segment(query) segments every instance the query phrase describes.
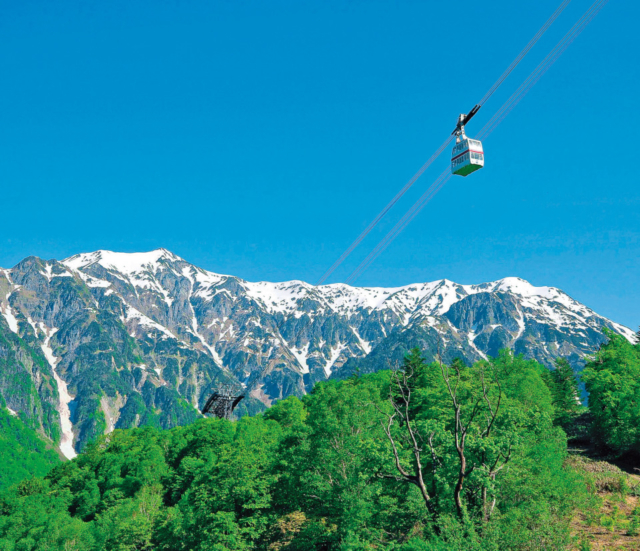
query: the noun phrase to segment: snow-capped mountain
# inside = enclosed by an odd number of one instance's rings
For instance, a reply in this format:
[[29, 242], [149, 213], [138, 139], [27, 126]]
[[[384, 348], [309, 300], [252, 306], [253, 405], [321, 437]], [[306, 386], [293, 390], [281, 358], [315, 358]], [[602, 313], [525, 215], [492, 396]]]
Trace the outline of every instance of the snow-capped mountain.
[[550, 366], [557, 356], [567, 357], [575, 367], [603, 341], [603, 326], [631, 338], [634, 332], [597, 314], [554, 287], [535, 287], [520, 278], [508, 278], [478, 285], [461, 285], [445, 280], [393, 288], [357, 288], [342, 284], [315, 286], [299, 281], [254, 283], [200, 269], [163, 248], [151, 252], [130, 254], [101, 251], [76, 255], [61, 262], [29, 257], [10, 270], [0, 268], [0, 391], [7, 405], [40, 427], [69, 457], [97, 434], [118, 428], [150, 424], [168, 427], [193, 420], [214, 386], [222, 381], [235, 381], [247, 389], [241, 412], [257, 411], [288, 395], [308, 392], [316, 381], [349, 375], [355, 368], [365, 372], [386, 368], [411, 346], [420, 345], [429, 357], [439, 347], [445, 359], [461, 356], [469, 362], [494, 354], [506, 346]]

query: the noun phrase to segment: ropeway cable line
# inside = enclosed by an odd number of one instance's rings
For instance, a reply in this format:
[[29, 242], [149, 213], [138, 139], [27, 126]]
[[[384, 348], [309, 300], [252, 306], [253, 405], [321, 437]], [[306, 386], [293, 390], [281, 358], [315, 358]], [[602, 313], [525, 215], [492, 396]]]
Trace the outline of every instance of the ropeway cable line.
[[[477, 136], [484, 139], [490, 135], [500, 123], [583, 30], [601, 9], [607, 4], [609, 0], [596, 0], [579, 20], [535, 69], [531, 73], [518, 88], [483, 127]], [[389, 245], [447, 182], [452, 175], [451, 171], [448, 167], [435, 181], [394, 227], [346, 280], [347, 284], [353, 283]], [[313, 322], [313, 317], [309, 318], [300, 331], [303, 330]], [[286, 318], [276, 325], [281, 330]], [[487, 100], [493, 92], [489, 91], [483, 100]], [[444, 144], [448, 144], [452, 140], [451, 136]]]
[[528, 52], [542, 36], [555, 20], [569, 4], [570, 0], [564, 0], [552, 15], [536, 34], [529, 43], [490, 89], [480, 101], [478, 105], [482, 106], [489, 99], [507, 77], [515, 68]]
[[[453, 136], [449, 136], [445, 141], [423, 165], [387, 205], [383, 209], [378, 215], [323, 275], [317, 283], [317, 285], [321, 285], [342, 263], [383, 218], [398, 201], [413, 185], [450, 143], [453, 139]], [[492, 86], [470, 113], [474, 114], [490, 98], [509, 75], [544, 34], [551, 25], [564, 10], [571, 0], [563, 0], [554, 12]]]
[[536, 68], [516, 91], [484, 126], [479, 133], [479, 138], [482, 139], [490, 134], [520, 101], [570, 45], [609, 1], [610, 0], [595, 0], [581, 17], [554, 48]]
[[[547, 56], [503, 105], [483, 128], [477, 136], [482, 139], [487, 138], [499, 124], [535, 84], [605, 5], [610, 0], [596, 0], [580, 19]], [[347, 279], [345, 283], [353, 283], [387, 247], [446, 183], [451, 175], [447, 169], [440, 175], [423, 195], [355, 270]]]
[[[478, 134], [480, 140], [486, 139], [545, 73], [607, 3], [610, 0], [596, 0], [550, 52], [484, 126]], [[442, 173], [394, 227], [387, 234], [351, 274], [345, 282], [349, 284], [353, 283], [390, 244], [447, 182], [452, 175], [448, 168]]]

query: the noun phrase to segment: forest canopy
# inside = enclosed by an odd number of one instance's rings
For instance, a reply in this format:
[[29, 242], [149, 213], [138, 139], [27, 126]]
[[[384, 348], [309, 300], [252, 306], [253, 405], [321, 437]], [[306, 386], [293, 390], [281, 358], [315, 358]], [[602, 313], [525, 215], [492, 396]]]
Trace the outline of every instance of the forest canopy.
[[424, 362], [419, 350], [412, 350], [401, 369], [319, 383], [309, 395], [279, 401], [264, 414], [233, 421], [206, 418], [165, 432], [151, 427], [115, 431], [94, 441], [77, 459], [54, 467], [46, 477], [26, 479], [0, 496], [0, 550], [34, 549], [97, 550], [325, 550], [564, 549], [571, 541], [569, 522], [573, 511], [589, 498], [583, 478], [565, 466], [567, 445], [558, 414], [559, 385], [540, 364], [503, 350], [497, 358], [467, 366], [458, 359], [450, 365]]
[[583, 372], [582, 377], [589, 395], [589, 408], [592, 418], [592, 434], [595, 441], [619, 454], [631, 452], [640, 455], [640, 338], [635, 346], [625, 338], [608, 330], [609, 341], [600, 347], [593, 358], [587, 364]]
[[31, 476], [44, 476], [54, 466], [61, 462], [56, 452], [51, 449], [47, 449], [46, 443], [36, 431], [26, 425], [18, 416], [10, 413], [7, 409], [0, 407], [0, 457], [3, 465], [0, 471], [0, 491]]

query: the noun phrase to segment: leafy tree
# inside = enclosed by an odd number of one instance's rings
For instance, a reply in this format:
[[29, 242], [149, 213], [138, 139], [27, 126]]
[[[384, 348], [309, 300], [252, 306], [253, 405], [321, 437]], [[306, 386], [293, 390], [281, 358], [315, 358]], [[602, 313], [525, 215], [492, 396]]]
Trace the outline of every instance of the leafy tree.
[[[184, 489], [174, 511], [168, 518], [158, 536], [156, 549], [179, 550], [236, 550], [253, 549], [272, 523], [270, 513], [273, 488], [277, 480], [271, 466], [275, 458], [275, 447], [279, 441], [281, 431], [278, 423], [259, 417], [254, 418], [244, 417], [236, 424], [225, 420], [213, 420], [199, 424], [200, 441], [204, 436], [211, 445], [192, 447], [190, 455], [182, 455], [174, 476], [174, 485]], [[217, 432], [224, 431], [221, 439]], [[185, 474], [189, 484], [184, 484]], [[182, 470], [183, 465], [188, 473]]]
[[[391, 392], [392, 411], [386, 413], [386, 434], [391, 445], [390, 453], [396, 473], [389, 472], [385, 476], [418, 487], [426, 507], [435, 523], [436, 532], [444, 533], [443, 523], [451, 527], [450, 515], [455, 514], [464, 529], [465, 545], [470, 548], [477, 539], [476, 522], [488, 525], [495, 513], [499, 513], [503, 520], [525, 508], [517, 497], [528, 491], [531, 507], [561, 487], [579, 494], [580, 481], [568, 475], [563, 466], [567, 438], [552, 426], [553, 411], [551, 395], [543, 380], [545, 368], [504, 350], [496, 359], [466, 367], [461, 361], [454, 361], [450, 367], [438, 363], [428, 364], [418, 361], [419, 351], [412, 351], [401, 370], [394, 375], [392, 382], [395, 392]], [[545, 483], [516, 487], [513, 475], [516, 471], [520, 482], [534, 474]]]
[[580, 414], [582, 407], [579, 398], [578, 384], [572, 368], [568, 361], [564, 358], [558, 358], [555, 363], [555, 369], [549, 372], [550, 388], [552, 396], [552, 403], [555, 411], [554, 418], [555, 423], [564, 428], [568, 428], [575, 419]]
[[619, 453], [630, 451], [640, 452], [640, 349], [632, 344], [624, 337], [607, 330], [608, 342], [601, 346], [591, 361], [587, 363], [582, 375], [583, 380], [589, 393], [589, 410], [593, 419], [592, 431], [594, 440]]
[[266, 419], [275, 421], [284, 428], [289, 429], [293, 427], [299, 427], [303, 425], [308, 415], [303, 403], [296, 396], [291, 396], [283, 400], [279, 401], [263, 414]]
[[51, 449], [47, 449], [47, 444], [38, 433], [24, 424], [21, 418], [12, 415], [4, 408], [0, 406], [0, 456], [2, 460], [2, 467], [0, 471], [0, 490], [8, 487], [32, 476], [44, 476], [51, 468], [60, 463], [58, 455]]
[[[284, 517], [296, 511], [303, 511], [307, 519], [304, 527], [292, 541], [292, 545], [302, 545], [311, 535], [328, 545], [348, 537], [355, 537], [369, 541], [383, 536], [385, 528], [391, 530], [406, 521], [398, 503], [406, 499], [406, 492], [381, 483], [378, 475], [386, 446], [378, 412], [375, 406], [385, 406], [383, 395], [388, 386], [389, 372], [380, 372], [370, 376], [354, 377], [344, 381], [330, 381], [316, 386], [311, 394], [302, 399], [308, 415], [304, 430], [297, 430], [283, 442], [278, 469], [280, 480], [274, 499], [279, 513]], [[410, 496], [409, 503], [415, 502]]]

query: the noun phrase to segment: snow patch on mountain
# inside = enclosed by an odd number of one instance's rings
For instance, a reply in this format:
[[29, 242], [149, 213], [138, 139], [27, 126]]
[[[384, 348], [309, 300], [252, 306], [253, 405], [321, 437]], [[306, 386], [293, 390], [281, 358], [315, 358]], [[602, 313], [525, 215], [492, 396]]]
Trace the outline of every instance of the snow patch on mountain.
[[[488, 284], [492, 289], [494, 291], [508, 291], [523, 297], [537, 296], [549, 299], [555, 298], [558, 294], [558, 289], [544, 286], [540, 287], [536, 287], [525, 280], [517, 277], [507, 277], [500, 280]], [[478, 288], [482, 286], [474, 286]]]
[[4, 304], [0, 305], [0, 311], [8, 324], [11, 331], [17, 334], [19, 328], [18, 321], [13, 312], [9, 303], [9, 299], [12, 293], [11, 292], [6, 295]]
[[476, 336], [475, 329], [472, 329], [472, 330], [468, 332], [467, 337], [468, 342], [471, 347], [484, 359], [486, 360], [488, 359], [487, 355], [477, 348], [474, 341], [475, 341]]
[[360, 309], [379, 309], [383, 307], [386, 300], [392, 295], [403, 288], [377, 288], [353, 287], [340, 283], [321, 286], [316, 288], [319, 294], [324, 297], [330, 307], [335, 311], [339, 313], [346, 314], [352, 313]]
[[97, 288], [107, 288], [111, 286], [111, 282], [93, 277], [83, 273], [84, 272], [78, 272], [80, 276], [87, 285], [88, 287]]
[[518, 332], [514, 338], [514, 341], [519, 339], [521, 337], [525, 330], [526, 326], [524, 314], [520, 311], [520, 308], [517, 308], [518, 318], [517, 316], [516, 321], [518, 325]]
[[198, 329], [198, 324], [196, 315], [193, 307], [189, 301], [192, 313], [192, 325], [190, 330], [195, 337], [199, 339], [202, 344], [209, 352], [213, 358], [217, 365], [222, 366], [222, 360], [213, 346], [210, 345], [206, 340], [203, 335], [201, 335]]
[[331, 355], [329, 360], [325, 366], [324, 365], [324, 370], [327, 377], [331, 375], [334, 365], [339, 358], [342, 353], [347, 347], [349, 345], [339, 343], [336, 347], [331, 347]]
[[63, 264], [75, 270], [86, 268], [94, 264], [99, 264], [107, 270], [114, 270], [127, 275], [133, 275], [145, 271], [150, 271], [154, 274], [160, 267], [160, 261], [164, 260], [172, 262], [184, 260], [167, 250], [161, 248], [153, 251], [142, 253], [121, 253], [105, 250], [101, 250], [90, 253], [82, 253], [68, 258], [62, 261]]
[[308, 358], [310, 343], [306, 343], [302, 348], [289, 347], [290, 350], [295, 357], [298, 361], [301, 367], [301, 373], [305, 374], [309, 373]]
[[72, 274], [65, 270], [64, 271], [53, 273], [54, 264], [47, 263], [45, 266], [45, 271], [41, 273], [46, 277], [49, 282], [51, 282], [53, 278], [58, 277], [73, 277]]
[[636, 341], [636, 333], [630, 329], [625, 326], [614, 322], [610, 322], [617, 332], [618, 332], [625, 336], [630, 342], [635, 343]]
[[9, 300], [14, 291], [18, 290], [20, 286], [14, 284], [9, 270], [4, 269], [0, 269], [0, 271], [6, 279], [11, 289], [6, 295], [4, 301], [0, 300], [0, 313], [5, 319], [11, 331], [18, 334], [19, 330], [19, 326], [18, 321], [12, 310]]
[[309, 295], [312, 288], [310, 285], [300, 281], [290, 281], [282, 283], [260, 282], [253, 283], [244, 281], [243, 285], [246, 290], [248, 296], [260, 304], [270, 313], [293, 313], [297, 308], [299, 300]]
[[365, 354], [369, 354], [371, 352], [372, 348], [371, 343], [363, 339], [360, 335], [356, 328], [352, 327], [352, 329], [354, 333], [357, 338], [360, 345]]
[[58, 411], [60, 417], [62, 434], [60, 446], [60, 451], [69, 459], [73, 459], [77, 454], [73, 446], [74, 437], [69, 404], [73, 399], [69, 394], [67, 385], [58, 374], [56, 368], [59, 359], [54, 356], [50, 343], [51, 337], [57, 332], [57, 328], [48, 329], [41, 322], [40, 326], [45, 336], [45, 340], [40, 346], [52, 370], [58, 389], [59, 398]]
[[139, 325], [145, 327], [154, 329], [161, 332], [165, 337], [176, 339], [175, 335], [165, 327], [146, 316], [132, 306], [127, 306], [126, 312], [128, 316], [122, 321], [126, 322], [135, 321]]

